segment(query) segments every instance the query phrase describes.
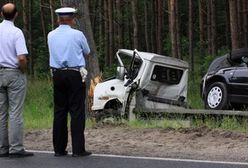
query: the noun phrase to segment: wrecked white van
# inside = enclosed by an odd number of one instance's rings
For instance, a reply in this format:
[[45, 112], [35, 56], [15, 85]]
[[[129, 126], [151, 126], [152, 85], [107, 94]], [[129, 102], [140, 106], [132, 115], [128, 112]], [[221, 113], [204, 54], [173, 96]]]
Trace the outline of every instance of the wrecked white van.
[[103, 82], [96, 85], [94, 92], [93, 104], [92, 109], [98, 118], [115, 115], [125, 116], [132, 120], [135, 116], [135, 112], [151, 112], [162, 111], [163, 109], [186, 108], [187, 98], [188, 69], [189, 67], [187, 62], [174, 58], [146, 52], [141, 52], [134, 50], [120, 49], [116, 54], [119, 64], [117, 68], [117, 72], [116, 77]]

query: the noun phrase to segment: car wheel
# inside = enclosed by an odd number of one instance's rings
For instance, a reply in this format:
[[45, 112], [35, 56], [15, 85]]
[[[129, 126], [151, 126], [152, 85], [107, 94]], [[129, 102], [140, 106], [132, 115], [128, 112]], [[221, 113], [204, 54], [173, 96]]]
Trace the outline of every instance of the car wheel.
[[220, 82], [215, 82], [208, 87], [205, 98], [205, 105], [206, 109], [213, 109], [218, 110], [223, 109], [228, 109], [228, 105], [227, 96], [228, 98], [226, 86], [224, 83]]
[[232, 51], [231, 52], [229, 56], [230, 57], [229, 59], [233, 62], [237, 63], [241, 63], [241, 58], [244, 57], [248, 57], [248, 49], [246, 48], [239, 48], [241, 49], [236, 49]]

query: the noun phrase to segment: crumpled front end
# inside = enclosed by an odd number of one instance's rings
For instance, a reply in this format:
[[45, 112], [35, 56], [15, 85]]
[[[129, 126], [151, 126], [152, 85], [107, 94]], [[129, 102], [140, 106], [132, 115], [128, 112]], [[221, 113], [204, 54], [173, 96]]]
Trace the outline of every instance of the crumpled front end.
[[105, 106], [109, 101], [117, 99], [118, 101], [122, 103], [124, 102], [125, 90], [124, 85], [122, 80], [117, 79], [113, 79], [108, 81], [107, 81], [97, 84], [94, 91], [93, 104], [92, 109], [93, 111], [102, 110], [106, 107]]

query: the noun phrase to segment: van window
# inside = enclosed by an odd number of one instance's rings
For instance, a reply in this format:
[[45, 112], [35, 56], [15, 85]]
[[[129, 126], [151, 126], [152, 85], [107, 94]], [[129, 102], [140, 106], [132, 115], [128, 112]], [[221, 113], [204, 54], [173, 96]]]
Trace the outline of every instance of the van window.
[[177, 69], [156, 65], [153, 70], [153, 72], [151, 78], [152, 81], [157, 81], [162, 83], [171, 84], [178, 84], [180, 82], [183, 72], [183, 70]]

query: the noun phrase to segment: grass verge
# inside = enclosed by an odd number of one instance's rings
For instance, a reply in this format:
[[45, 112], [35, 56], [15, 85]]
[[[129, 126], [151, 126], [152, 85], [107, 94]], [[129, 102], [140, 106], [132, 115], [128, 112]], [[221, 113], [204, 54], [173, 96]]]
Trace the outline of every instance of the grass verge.
[[[227, 130], [233, 130], [237, 131], [248, 132], [248, 118], [236, 117], [227, 117], [205, 116], [194, 116], [187, 120], [183, 117], [179, 115], [175, 115], [173, 118], [169, 117], [157, 118], [149, 118], [145, 120], [137, 120], [129, 122], [125, 122], [124, 124], [132, 128], [173, 128], [175, 129], [189, 127], [198, 127], [219, 128]], [[31, 129], [35, 129], [52, 128], [53, 118], [53, 93], [52, 84], [50, 80], [36, 80], [32, 81], [29, 81], [27, 95], [25, 103], [24, 112], [24, 124], [25, 128]], [[202, 108], [202, 103], [198, 93], [198, 89], [194, 89], [193, 84], [190, 84], [189, 91], [189, 102], [192, 102], [191, 106], [194, 108]], [[86, 123], [86, 127], [90, 128], [95, 126], [95, 122], [89, 119]]]
[[52, 120], [53, 116], [52, 112], [53, 108], [52, 87], [52, 83], [50, 81], [46, 80], [34, 80], [28, 82], [28, 89], [24, 107], [24, 127], [27, 128], [51, 128], [52, 124]]
[[[28, 129], [41, 129], [52, 128], [53, 120], [53, 93], [52, 82], [49, 80], [33, 80], [28, 82], [28, 89], [24, 107], [24, 127]], [[87, 120], [86, 123], [86, 127], [93, 127], [95, 123], [91, 121], [93, 120]], [[70, 118], [68, 116], [68, 124], [69, 122]], [[68, 126], [70, 125], [69, 123]]]

